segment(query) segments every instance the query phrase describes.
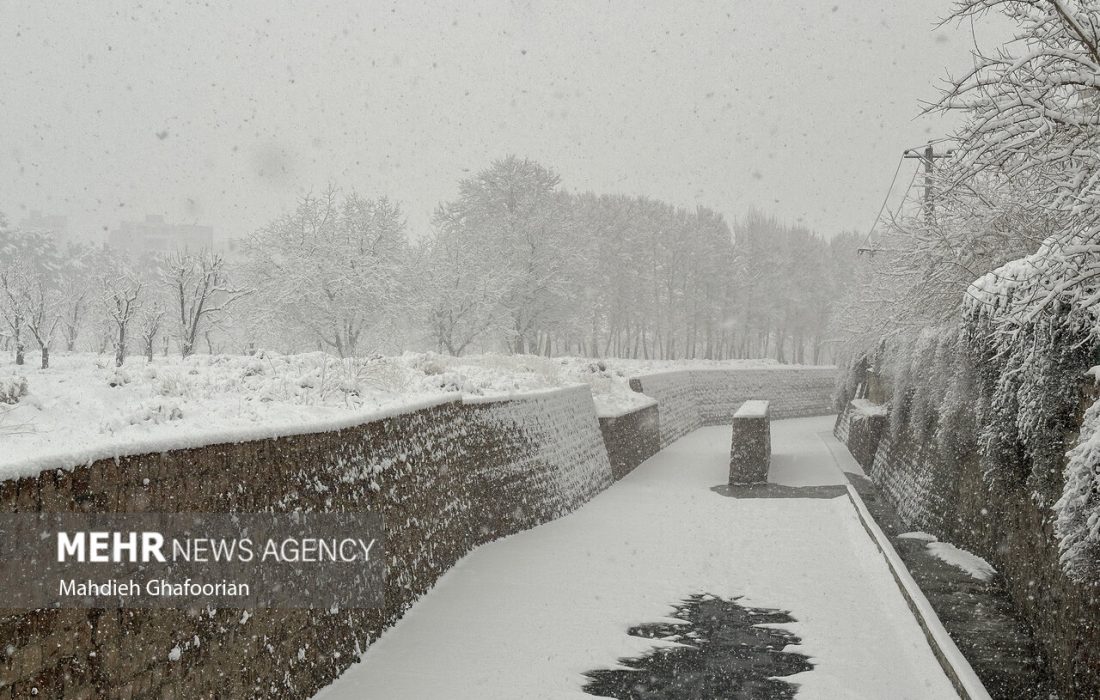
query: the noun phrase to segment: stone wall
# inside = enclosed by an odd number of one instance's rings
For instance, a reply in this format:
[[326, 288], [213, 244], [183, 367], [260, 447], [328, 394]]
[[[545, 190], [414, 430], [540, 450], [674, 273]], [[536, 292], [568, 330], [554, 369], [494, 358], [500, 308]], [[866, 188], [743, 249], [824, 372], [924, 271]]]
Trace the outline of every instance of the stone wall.
[[383, 514], [387, 533], [387, 576], [384, 608], [322, 612], [303, 610], [78, 610], [0, 611], [0, 698], [192, 697], [308, 697], [333, 680], [447, 570], [472, 547], [545, 522], [574, 510], [612, 482], [611, 470], [588, 389], [584, 387], [536, 394], [513, 400], [470, 403], [451, 402], [337, 431], [102, 460], [67, 471], [46, 471], [36, 477], [0, 483], [0, 507], [7, 511], [315, 511], [370, 510]]
[[660, 446], [664, 448], [681, 437], [697, 429], [703, 425], [698, 407], [692, 371], [683, 371], [648, 375], [630, 380], [631, 388], [657, 400], [660, 419]]
[[[1003, 577], [1014, 606], [1034, 632], [1062, 699], [1069, 700], [1100, 697], [1100, 582], [1082, 583], [1072, 581], [1060, 566], [1058, 541], [1053, 530], [1050, 502], [1042, 503], [1024, 480], [1012, 475], [1031, 472], [1032, 460], [1014, 445], [995, 440], [981, 446], [978, 431], [957, 417], [973, 415], [972, 406], [989, 396], [980, 376], [960, 356], [949, 363], [957, 372], [948, 391], [931, 392], [955, 397], [945, 407], [962, 406], [960, 414], [946, 414], [933, 401], [922, 406], [907, 398], [894, 403], [903, 406], [906, 416], [881, 431], [877, 446], [856, 444], [852, 406], [839, 417], [834, 433], [854, 451], [875, 448], [870, 476], [894, 506], [908, 528], [926, 531], [988, 559]], [[1007, 456], [993, 475], [981, 457], [981, 449], [997, 449]], [[1097, 387], [1083, 381], [1077, 421], [1096, 398]], [[1072, 433], [1052, 435], [1054, 451], [1064, 453], [1077, 439]]]
[[693, 372], [699, 412], [704, 425], [717, 425], [727, 423], [743, 402], [752, 399], [762, 399], [770, 401], [770, 416], [773, 420], [807, 416], [834, 414], [833, 394], [836, 380], [836, 369], [832, 367], [814, 367], [810, 368], [783, 368], [752, 370], [697, 370]]
[[707, 369], [674, 371], [645, 375], [631, 380], [631, 386], [657, 400], [660, 408], [661, 436], [662, 447], [704, 425], [718, 425], [728, 423], [739, 406], [746, 400], [761, 399], [770, 401], [772, 419], [817, 415], [827, 415], [834, 412], [833, 396], [836, 382], [836, 369], [831, 367], [779, 367], [766, 369]]
[[0, 510], [11, 512], [53, 511], [108, 512], [255, 512], [368, 510], [381, 513], [386, 524], [387, 570], [385, 608], [334, 611], [209, 609], [0, 610], [0, 700], [28, 697], [87, 698], [309, 697], [337, 677], [449, 569], [473, 547], [568, 514], [664, 446], [707, 422], [725, 422], [746, 398], [769, 398], [784, 416], [831, 412], [831, 383], [819, 379], [832, 370], [776, 369], [727, 371], [673, 372], [632, 380], [636, 390], [643, 387], [661, 403], [619, 416], [597, 419], [587, 387], [533, 393], [506, 400], [451, 401], [337, 430], [104, 459], [68, 470], [48, 470], [33, 478], [0, 482]]
[[873, 472], [875, 459], [877, 454], [879, 444], [887, 428], [888, 416], [885, 411], [872, 410], [868, 411], [862, 405], [867, 401], [852, 401], [849, 409], [844, 412], [849, 416], [845, 423], [847, 430], [844, 439], [849, 449], [859, 465], [868, 473]]
[[656, 404], [617, 416], [601, 417], [599, 421], [611, 468], [615, 480], [619, 480], [631, 472], [641, 463], [661, 450], [659, 409]]
[[1022, 492], [999, 494], [994, 501], [990, 497], [976, 459], [971, 459], [959, 470], [956, 496], [958, 504], [946, 526], [946, 538], [986, 557], [1004, 576], [1004, 581], [1014, 605], [1034, 631], [1061, 698], [1068, 700], [1090, 700], [1100, 697], [1100, 582], [1084, 585], [1071, 581], [1060, 568], [1058, 543], [1049, 517]]
[[[876, 450], [872, 452], [873, 462], [868, 474], [895, 507], [900, 518], [911, 528], [938, 534], [945, 533], [953, 496], [953, 487], [949, 487], [945, 480], [937, 479], [937, 467], [935, 459], [929, 459], [929, 448], [907, 435], [894, 435], [884, 432]], [[871, 445], [866, 442], [856, 449], [866, 456], [871, 449]], [[851, 440], [854, 434], [850, 433], [849, 450], [855, 445]]]

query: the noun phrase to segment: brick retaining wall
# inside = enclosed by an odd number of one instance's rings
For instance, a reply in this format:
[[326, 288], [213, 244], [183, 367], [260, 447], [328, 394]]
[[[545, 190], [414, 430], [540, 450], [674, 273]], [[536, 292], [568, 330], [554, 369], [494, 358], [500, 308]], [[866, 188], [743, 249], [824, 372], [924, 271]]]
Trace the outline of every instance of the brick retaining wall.
[[[934, 448], [933, 440], [913, 435], [908, 427], [882, 431], [870, 475], [908, 528], [926, 531], [984, 557], [1000, 572], [1016, 609], [1034, 632], [1062, 698], [1100, 698], [1100, 584], [1084, 585], [1069, 580], [1060, 567], [1058, 542], [1053, 530], [1049, 508], [1039, 507], [1024, 489], [992, 488], [979, 462], [977, 443], [953, 434], [953, 449], [945, 453]], [[846, 435], [842, 427], [851, 423], [851, 405], [839, 416], [834, 434], [853, 450], [868, 450], [868, 445], [854, 446], [855, 430], [849, 429]], [[1082, 406], [1088, 406], [1096, 397], [1087, 385], [1083, 390]], [[1075, 435], [1066, 435], [1065, 446], [1073, 444]]]
[[588, 387], [539, 392], [505, 400], [452, 401], [338, 430], [103, 459], [83, 466], [0, 483], [0, 511], [160, 512], [371, 511], [382, 513], [386, 527], [387, 571], [385, 608], [336, 611], [207, 609], [0, 610], [0, 700], [28, 697], [89, 698], [309, 697], [336, 678], [452, 566], [474, 547], [570, 513], [673, 440], [708, 422], [725, 422], [747, 398], [770, 398], [783, 416], [831, 413], [832, 369], [777, 369], [673, 372], [634, 379], [631, 386], [643, 387], [660, 403], [619, 416], [597, 419]]
[[644, 375], [631, 380], [632, 387], [656, 399], [660, 407], [662, 448], [703, 425], [720, 425], [729, 423], [738, 407], [746, 400], [763, 399], [771, 402], [771, 417], [775, 419], [831, 414], [835, 412], [833, 400], [837, 370], [832, 367], [777, 367], [770, 369], [707, 369], [674, 371]]
[[631, 388], [657, 400], [660, 419], [660, 447], [664, 448], [676, 440], [702, 426], [702, 422], [696, 400], [695, 388], [691, 371], [662, 373], [630, 379]]
[[619, 480], [628, 474], [644, 461], [661, 450], [659, 409], [657, 405], [653, 405], [617, 416], [599, 418], [600, 426], [614, 478]]
[[[451, 402], [343, 430], [102, 460], [68, 471], [47, 471], [35, 477], [0, 483], [0, 508], [9, 511], [167, 511], [172, 512], [370, 510], [383, 514], [387, 533], [387, 575], [385, 608], [326, 612], [295, 610], [83, 610], [2, 611], [0, 618], [0, 698], [31, 697], [308, 697], [335, 678], [449, 568], [475, 546], [542, 523], [574, 510], [612, 482], [611, 471], [587, 387], [538, 394], [513, 400], [466, 404]], [[180, 648], [179, 660], [169, 660], [170, 650]]]

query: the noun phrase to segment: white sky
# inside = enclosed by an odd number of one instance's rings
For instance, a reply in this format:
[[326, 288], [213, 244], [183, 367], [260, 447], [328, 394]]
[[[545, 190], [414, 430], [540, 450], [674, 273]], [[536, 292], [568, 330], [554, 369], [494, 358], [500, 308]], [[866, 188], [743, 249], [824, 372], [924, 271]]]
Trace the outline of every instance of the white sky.
[[[0, 209], [17, 222], [31, 209], [68, 215], [78, 231], [97, 237], [120, 221], [159, 212], [172, 221], [212, 224], [220, 237], [244, 235], [293, 206], [297, 194], [333, 181], [371, 196], [385, 194], [403, 203], [414, 236], [426, 228], [437, 202], [455, 196], [457, 180], [511, 152], [557, 169], [567, 189], [644, 194], [682, 205], [705, 204], [733, 219], [753, 206], [829, 234], [842, 229], [866, 230], [875, 216], [902, 149], [942, 135], [950, 125], [918, 117], [920, 100], [934, 99], [936, 81], [969, 65], [970, 26], [932, 29], [949, 8], [948, 0], [785, 2], [413, 2], [235, 0], [230, 3], [14, 2], [0, 0]], [[898, 183], [903, 190], [916, 161], [906, 161]]]

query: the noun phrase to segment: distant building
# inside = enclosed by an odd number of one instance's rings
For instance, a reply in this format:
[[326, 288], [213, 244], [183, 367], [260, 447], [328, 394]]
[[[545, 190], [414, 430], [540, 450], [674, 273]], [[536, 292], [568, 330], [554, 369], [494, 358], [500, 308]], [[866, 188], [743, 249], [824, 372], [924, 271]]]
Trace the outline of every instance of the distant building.
[[67, 217], [62, 215], [43, 215], [41, 211], [32, 210], [27, 218], [22, 219], [18, 224], [18, 229], [25, 231], [33, 231], [49, 233], [57, 243], [64, 243], [71, 239]]
[[213, 249], [213, 228], [208, 226], [166, 223], [161, 215], [147, 215], [143, 222], [122, 222], [119, 227], [108, 234], [108, 245], [118, 250], [128, 252], [138, 258], [153, 256], [180, 251], [194, 252]]
[[220, 253], [226, 260], [241, 260], [245, 255], [248, 239], [243, 237], [224, 238], [215, 244], [215, 252]]

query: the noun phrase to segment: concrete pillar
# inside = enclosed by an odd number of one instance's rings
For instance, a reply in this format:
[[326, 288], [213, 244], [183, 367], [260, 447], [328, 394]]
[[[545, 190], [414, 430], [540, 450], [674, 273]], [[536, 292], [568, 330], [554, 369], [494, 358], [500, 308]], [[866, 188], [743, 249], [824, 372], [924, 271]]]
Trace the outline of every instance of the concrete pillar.
[[766, 484], [771, 455], [770, 434], [770, 413], [769, 402], [765, 400], [751, 400], [743, 403], [734, 416], [732, 422], [733, 426], [731, 448], [729, 479], [729, 485]]

